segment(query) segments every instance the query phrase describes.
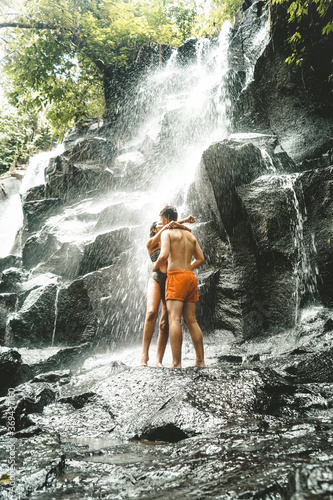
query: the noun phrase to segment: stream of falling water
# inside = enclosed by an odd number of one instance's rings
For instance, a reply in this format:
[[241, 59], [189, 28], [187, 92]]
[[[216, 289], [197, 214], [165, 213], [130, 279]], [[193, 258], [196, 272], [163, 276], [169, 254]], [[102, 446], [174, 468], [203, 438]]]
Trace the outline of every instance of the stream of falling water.
[[60, 144], [51, 151], [38, 153], [30, 158], [23, 178], [16, 191], [11, 193], [1, 204], [0, 219], [0, 258], [7, 256], [11, 252], [14, 245], [17, 234], [23, 222], [23, 216], [21, 198], [31, 187], [45, 184], [44, 173], [46, 167], [50, 159], [62, 153], [64, 149], [64, 145]]
[[313, 238], [309, 249], [306, 243], [304, 232], [304, 222], [306, 215], [306, 208], [301, 209], [299, 198], [296, 192], [295, 185], [299, 173], [294, 175], [284, 176], [281, 177], [282, 185], [286, 192], [290, 194], [290, 204], [294, 211], [294, 216], [291, 217], [294, 235], [294, 245], [296, 253], [294, 268], [295, 282], [295, 325], [298, 321], [300, 316], [299, 308], [303, 297], [309, 297], [313, 303], [318, 295], [317, 282], [317, 276], [318, 270], [313, 268], [311, 254], [316, 252]]

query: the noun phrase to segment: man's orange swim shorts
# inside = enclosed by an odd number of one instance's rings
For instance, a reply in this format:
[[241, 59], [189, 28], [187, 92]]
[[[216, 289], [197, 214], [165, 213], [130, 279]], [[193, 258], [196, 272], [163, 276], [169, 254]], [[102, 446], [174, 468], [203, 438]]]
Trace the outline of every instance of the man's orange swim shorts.
[[182, 270], [175, 270], [167, 273], [166, 288], [166, 300], [177, 300], [191, 302], [195, 302], [199, 300], [198, 291], [197, 279], [192, 271]]

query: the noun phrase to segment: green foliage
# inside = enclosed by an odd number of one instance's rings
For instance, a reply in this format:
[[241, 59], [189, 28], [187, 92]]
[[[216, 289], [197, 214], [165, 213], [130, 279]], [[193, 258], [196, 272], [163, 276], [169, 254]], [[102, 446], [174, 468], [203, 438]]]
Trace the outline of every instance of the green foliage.
[[12, 163], [19, 161], [25, 163], [31, 155], [41, 150], [49, 149], [52, 142], [51, 132], [42, 116], [38, 116], [29, 114], [20, 115], [13, 110], [7, 109], [2, 106], [0, 113], [0, 174], [8, 170]]
[[216, 36], [220, 32], [222, 24], [226, 21], [233, 23], [234, 17], [235, 14], [243, 2], [243, 0], [212, 0], [208, 16], [201, 23], [199, 28], [197, 32], [199, 37], [203, 36], [210, 37]]

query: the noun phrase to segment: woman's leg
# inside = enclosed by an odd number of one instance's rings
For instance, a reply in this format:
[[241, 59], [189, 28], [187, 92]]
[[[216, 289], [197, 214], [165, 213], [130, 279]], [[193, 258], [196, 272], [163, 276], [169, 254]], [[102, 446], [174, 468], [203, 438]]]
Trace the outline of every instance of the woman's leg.
[[141, 366], [147, 366], [148, 361], [149, 357], [148, 352], [151, 341], [153, 334], [158, 313], [159, 305], [161, 296], [160, 287], [157, 282], [150, 278], [148, 284], [146, 303], [147, 303], [146, 310], [146, 315], [143, 334], [142, 353], [141, 362]]
[[159, 325], [159, 334], [157, 344], [156, 367], [163, 367], [162, 362], [166, 347], [169, 335], [168, 315], [165, 301], [162, 299], [162, 308], [161, 317]]

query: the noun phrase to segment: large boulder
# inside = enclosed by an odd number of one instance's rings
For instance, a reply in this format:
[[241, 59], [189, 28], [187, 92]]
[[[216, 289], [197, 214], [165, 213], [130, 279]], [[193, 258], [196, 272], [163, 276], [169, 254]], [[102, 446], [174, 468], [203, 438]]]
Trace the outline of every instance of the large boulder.
[[97, 138], [95, 137], [84, 141], [75, 146], [71, 151], [67, 151], [61, 155], [51, 159], [49, 165], [46, 170], [46, 193], [48, 198], [58, 198], [66, 202], [75, 200], [103, 192], [114, 186], [116, 177], [110, 168], [112, 164], [115, 149], [112, 143], [103, 138]]
[[75, 280], [67, 286], [60, 288], [57, 305], [57, 316], [54, 340], [56, 345], [75, 345], [90, 341], [106, 343], [109, 345], [114, 342], [134, 341], [141, 337], [143, 328], [146, 276], [132, 272], [133, 252], [129, 249], [114, 259], [112, 265], [92, 272]]
[[205, 169], [213, 189], [214, 196], [219, 210], [224, 227], [230, 236], [233, 230], [242, 219], [242, 215], [240, 206], [236, 191], [237, 187], [244, 184], [248, 184], [261, 175], [268, 173], [268, 169], [260, 149], [250, 143], [244, 144], [234, 144], [227, 141], [222, 141], [212, 145], [203, 153], [202, 157], [201, 168]]
[[52, 198], [42, 199], [44, 200], [25, 201], [22, 207], [23, 209], [24, 219], [22, 231], [22, 243], [24, 243], [29, 236], [34, 233], [40, 230], [48, 218], [57, 214], [60, 208], [61, 200]]
[[52, 342], [53, 329], [55, 322], [57, 287], [54, 283], [48, 285], [39, 287], [31, 291], [25, 299], [21, 308], [13, 315], [9, 321], [9, 326], [11, 339], [10, 340], [11, 344], [17, 346], [25, 346], [29, 347], [36, 346], [50, 346]]
[[22, 258], [23, 266], [27, 269], [31, 269], [35, 267], [42, 262], [46, 262], [53, 254], [61, 248], [61, 243], [54, 234], [50, 233], [46, 229], [34, 234], [27, 239], [23, 247], [22, 254]]

